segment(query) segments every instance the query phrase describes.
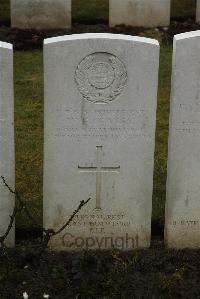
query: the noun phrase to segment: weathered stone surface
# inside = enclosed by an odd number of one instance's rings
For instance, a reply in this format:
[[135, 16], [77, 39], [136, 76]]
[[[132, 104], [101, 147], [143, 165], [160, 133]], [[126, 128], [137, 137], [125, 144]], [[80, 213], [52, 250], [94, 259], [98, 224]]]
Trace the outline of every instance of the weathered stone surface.
[[11, 0], [11, 23], [12, 27], [15, 27], [23, 29], [29, 29], [29, 28], [38, 30], [43, 29], [58, 29], [67, 28], [71, 27], [71, 0], [15, 0]]
[[[14, 120], [14, 111], [13, 88], [13, 54], [12, 45], [4, 42], [0, 42], [0, 176], [4, 176], [9, 185], [14, 189], [15, 182], [14, 175], [15, 171], [14, 158], [14, 128], [13, 124]], [[0, 236], [5, 234], [7, 228], [10, 220], [10, 215], [12, 214], [14, 206], [14, 198], [12, 194], [6, 189], [1, 180], [0, 187]], [[14, 246], [14, 226], [6, 241], [6, 246]]]
[[81, 200], [92, 199], [78, 214], [71, 225], [61, 234], [52, 240], [50, 248], [69, 250], [87, 248], [109, 249], [115, 247], [126, 249], [146, 247], [150, 246], [151, 228], [152, 190], [153, 175], [155, 123], [156, 119], [157, 87], [159, 56], [159, 46], [157, 41], [150, 39], [108, 34], [83, 34], [54, 38], [45, 40], [44, 51], [45, 75], [45, 108], [44, 179], [44, 224], [46, 228], [59, 229], [77, 207]]
[[174, 42], [172, 87], [171, 104], [170, 131], [169, 142], [168, 175], [166, 211], [165, 242], [170, 247], [178, 248], [191, 247], [200, 247], [200, 166], [200, 76], [200, 31], [196, 31], [174, 36]]
[[170, 0], [122, 0], [110, 0], [110, 7], [109, 11], [110, 17], [109, 16], [110, 22], [110, 27], [117, 25], [122, 24], [134, 26], [148, 27], [167, 26], [170, 24]]

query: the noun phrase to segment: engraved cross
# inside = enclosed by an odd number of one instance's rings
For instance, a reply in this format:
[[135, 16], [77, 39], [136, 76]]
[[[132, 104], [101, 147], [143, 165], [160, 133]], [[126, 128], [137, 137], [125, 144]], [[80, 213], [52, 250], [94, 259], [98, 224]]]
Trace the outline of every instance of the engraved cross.
[[86, 167], [78, 166], [79, 171], [82, 173], [96, 173], [96, 209], [101, 209], [101, 198], [102, 180], [102, 174], [105, 173], [119, 173], [120, 167], [121, 166], [111, 167], [106, 167], [102, 166], [102, 151], [103, 147], [101, 146], [97, 146], [97, 161], [96, 166]]

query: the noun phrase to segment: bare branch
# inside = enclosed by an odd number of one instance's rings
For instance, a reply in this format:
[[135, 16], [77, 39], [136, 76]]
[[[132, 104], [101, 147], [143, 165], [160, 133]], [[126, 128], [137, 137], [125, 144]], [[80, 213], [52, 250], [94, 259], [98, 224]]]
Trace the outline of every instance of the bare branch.
[[20, 206], [22, 206], [22, 208], [35, 226], [39, 227], [40, 226], [39, 224], [34, 218], [29, 211], [26, 204], [26, 201], [23, 200], [18, 192], [13, 190], [7, 183], [4, 177], [2, 175], [1, 177], [5, 186], [11, 193], [15, 195], [16, 200], [19, 202]]
[[[7, 183], [4, 177], [2, 175], [1, 178], [2, 179], [5, 186], [11, 193], [15, 195], [16, 199], [19, 203], [19, 208], [15, 207], [11, 216], [10, 217], [10, 222], [7, 229], [5, 234], [1, 237], [0, 238], [0, 243], [3, 247], [4, 246], [4, 242], [8, 235], [13, 225], [16, 215], [23, 210], [24, 210], [27, 215], [33, 223], [37, 226], [40, 226], [31, 214], [28, 209], [25, 201], [23, 200], [18, 192], [13, 190]], [[41, 254], [46, 248], [51, 238], [61, 233], [73, 220], [76, 215], [91, 199], [85, 200], [87, 201], [82, 200], [77, 208], [66, 222], [61, 228], [56, 231], [52, 229], [45, 229], [43, 228], [44, 237], [41, 245], [40, 252]]]
[[1, 247], [4, 247], [5, 246], [4, 242], [11, 230], [13, 226], [14, 221], [17, 214], [19, 212], [23, 209], [23, 207], [21, 208], [17, 208], [16, 205], [11, 216], [10, 217], [10, 221], [6, 231], [4, 235], [2, 236], [0, 236], [0, 241]]
[[[0, 243], [2, 248], [6, 246], [5, 245], [4, 243], [13, 226], [13, 224], [15, 220], [15, 218], [18, 212], [19, 213], [23, 208], [23, 204], [22, 206], [21, 202], [19, 208], [15, 205], [12, 215], [10, 217], [10, 221], [8, 225], [7, 229], [4, 235], [0, 236]], [[4, 184], [12, 194], [16, 194], [13, 191], [7, 184], [4, 177], [1, 176], [2, 179]]]
[[69, 219], [58, 231], [54, 233], [54, 236], [62, 232], [71, 222], [79, 211], [92, 199], [90, 197], [89, 199], [85, 201], [83, 200], [81, 201], [78, 207], [73, 213], [71, 217]]
[[89, 199], [85, 201], [83, 199], [80, 203], [78, 207], [73, 213], [69, 219], [67, 221], [58, 231], [53, 231], [55, 230], [49, 229], [47, 230], [43, 229], [45, 235], [44, 238], [44, 245], [42, 246], [47, 247], [49, 242], [51, 238], [59, 234], [71, 223], [78, 212], [92, 199], [90, 197]]

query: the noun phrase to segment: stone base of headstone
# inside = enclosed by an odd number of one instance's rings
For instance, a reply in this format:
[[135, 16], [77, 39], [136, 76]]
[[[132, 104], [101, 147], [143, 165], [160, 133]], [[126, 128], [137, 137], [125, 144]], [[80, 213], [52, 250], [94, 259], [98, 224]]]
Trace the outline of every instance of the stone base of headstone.
[[81, 34], [47, 39], [44, 44], [45, 86], [44, 189], [44, 226], [48, 228], [59, 229], [76, 209], [81, 200], [91, 199], [89, 203], [79, 212], [68, 227], [60, 234], [53, 238], [50, 244], [51, 249], [67, 250], [96, 249], [114, 249], [129, 250], [149, 247], [151, 238], [151, 221], [153, 176], [155, 133], [159, 55], [159, 45], [156, 40], [123, 35], [103, 34]]
[[11, 0], [11, 26], [15, 28], [26, 29], [34, 29], [38, 30], [43, 29], [43, 30], [58, 29], [71, 28], [71, 0]]
[[[8, 184], [14, 189], [15, 187], [15, 183], [14, 142], [14, 110], [13, 87], [13, 52], [12, 45], [8, 43], [0, 42], [0, 177], [3, 176]], [[15, 203], [13, 194], [5, 187], [1, 178], [0, 179], [0, 236], [4, 235], [8, 227], [10, 221], [10, 217], [13, 212]], [[14, 224], [11, 230], [4, 243], [9, 247], [14, 246]]]
[[168, 158], [167, 198], [166, 201], [165, 242], [168, 247], [173, 248], [200, 248], [200, 120], [200, 56], [199, 52], [200, 46], [200, 31], [195, 31], [182, 34], [176, 35], [174, 39], [173, 68], [171, 102], [171, 108]]
[[147, 27], [168, 26], [170, 23], [170, 0], [110, 0], [110, 6], [109, 15], [110, 13], [109, 22], [111, 27], [122, 24], [127, 25], [139, 27]]

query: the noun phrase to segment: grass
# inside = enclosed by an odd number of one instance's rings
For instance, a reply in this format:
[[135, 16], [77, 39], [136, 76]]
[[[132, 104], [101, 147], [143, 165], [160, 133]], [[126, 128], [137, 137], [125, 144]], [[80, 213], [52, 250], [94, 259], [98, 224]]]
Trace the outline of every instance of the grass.
[[109, 1], [107, 0], [86, 0], [88, 1], [80, 0], [73, 0], [72, 3], [72, 10], [73, 22], [86, 23], [100, 23], [98, 22], [108, 23], [109, 13]]
[[194, 18], [196, 14], [196, 0], [171, 0], [171, 17], [174, 18], [181, 18], [190, 17]]
[[8, 0], [0, 0], [0, 25], [1, 23], [6, 24], [10, 24], [10, 1]]
[[158, 95], [157, 122], [156, 140], [155, 157], [154, 183], [153, 204], [153, 221], [163, 221], [164, 217], [165, 196], [166, 192], [166, 186], [167, 164], [168, 140], [168, 133], [169, 111], [170, 103], [171, 69], [172, 47], [163, 46], [162, 48], [161, 46], [160, 61], [159, 84]]
[[[16, 150], [16, 189], [30, 202], [32, 213], [36, 216], [41, 226], [42, 222], [42, 169], [43, 147], [43, 81], [42, 58], [42, 51], [35, 51], [33, 52], [19, 52], [15, 53], [14, 61], [15, 65], [15, 128]], [[31, 225], [25, 217], [18, 217], [17, 224], [20, 228], [25, 228]]]

